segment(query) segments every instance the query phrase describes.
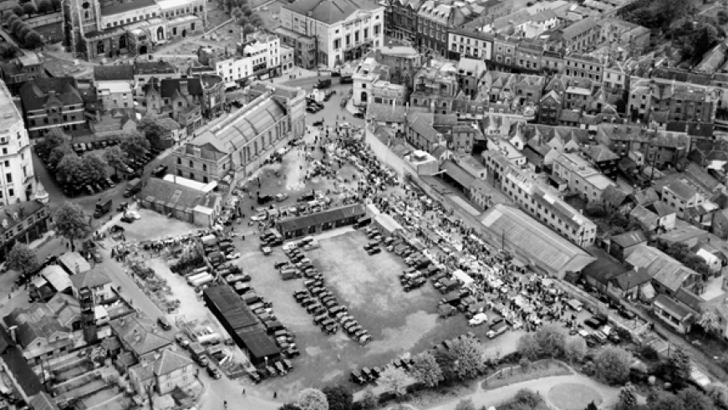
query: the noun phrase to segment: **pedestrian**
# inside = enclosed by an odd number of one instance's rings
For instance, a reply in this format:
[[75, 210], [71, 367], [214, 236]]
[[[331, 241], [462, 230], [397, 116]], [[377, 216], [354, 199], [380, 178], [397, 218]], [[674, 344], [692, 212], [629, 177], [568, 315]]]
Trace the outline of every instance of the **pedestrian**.
[[243, 395], [246, 395], [246, 389], [243, 389]]
[[273, 394], [274, 399], [277, 398], [277, 392], [274, 392], [274, 396]]

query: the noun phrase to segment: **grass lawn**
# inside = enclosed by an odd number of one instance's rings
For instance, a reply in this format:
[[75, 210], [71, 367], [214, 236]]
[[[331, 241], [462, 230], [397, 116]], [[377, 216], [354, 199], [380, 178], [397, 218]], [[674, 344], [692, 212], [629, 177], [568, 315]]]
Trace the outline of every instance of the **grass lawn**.
[[553, 405], [562, 410], [584, 410], [588, 404], [592, 402], [598, 406], [602, 401], [601, 394], [591, 387], [582, 384], [570, 383], [565, 383], [553, 387], [548, 394], [548, 399]]
[[491, 376], [482, 383], [482, 389], [488, 390], [526, 381], [547, 377], [573, 374], [571, 370], [561, 363], [552, 360], [531, 363], [529, 370], [524, 372], [517, 366], [510, 369], [503, 369], [499, 375]]
[[452, 338], [471, 330], [486, 344], [499, 343], [498, 339], [490, 341], [485, 337], [486, 327], [469, 328], [463, 315], [459, 315], [446, 319], [438, 318], [437, 303], [442, 296], [429, 285], [409, 293], [403, 291], [397, 277], [405, 266], [401, 258], [385, 251], [370, 258], [362, 248], [367, 239], [363, 232], [351, 231], [319, 241], [322, 247], [305, 253], [323, 273], [326, 286], [372, 336], [374, 340], [366, 346], [360, 346], [342, 332], [327, 337], [314, 323], [311, 316], [292, 297], [293, 290], [304, 289], [301, 278], [283, 282], [273, 264], [287, 259], [279, 247], [269, 256], [263, 256], [259, 250], [257, 238], [246, 239], [240, 264], [252, 277], [252, 285], [259, 294], [272, 301], [274, 311], [279, 320], [296, 334], [296, 341], [302, 354], [293, 360], [294, 370], [285, 377], [268, 380], [259, 386], [264, 390], [276, 391], [284, 397], [292, 397], [305, 387], [322, 387], [330, 384], [349, 383], [350, 370], [367, 366], [382, 366], [405, 352], [418, 353], [444, 340]]

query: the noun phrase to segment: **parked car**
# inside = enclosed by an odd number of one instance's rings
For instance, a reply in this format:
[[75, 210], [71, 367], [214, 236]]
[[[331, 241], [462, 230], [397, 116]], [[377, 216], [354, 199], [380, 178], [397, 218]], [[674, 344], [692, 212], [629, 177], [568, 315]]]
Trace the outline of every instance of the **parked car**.
[[355, 112], [353, 115], [354, 118], [363, 119], [365, 118], [365, 113], [361, 112]]
[[278, 202], [281, 202], [286, 200], [289, 196], [287, 193], [280, 193], [275, 196], [275, 200]]
[[158, 321], [159, 326], [164, 330], [167, 331], [172, 329], [172, 327], [168, 320], [164, 317], [159, 317], [157, 323]]

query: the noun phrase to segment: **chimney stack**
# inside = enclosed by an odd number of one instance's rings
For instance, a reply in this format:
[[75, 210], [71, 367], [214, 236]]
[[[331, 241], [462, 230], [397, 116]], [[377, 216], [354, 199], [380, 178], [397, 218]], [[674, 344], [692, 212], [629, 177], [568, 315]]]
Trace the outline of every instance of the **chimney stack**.
[[188, 81], [185, 79], [180, 81], [180, 92], [183, 96], [187, 96], [188, 94]]
[[8, 328], [8, 329], [10, 333], [10, 336], [13, 342], [17, 344], [17, 337], [16, 332], [17, 330], [17, 326], [12, 326]]

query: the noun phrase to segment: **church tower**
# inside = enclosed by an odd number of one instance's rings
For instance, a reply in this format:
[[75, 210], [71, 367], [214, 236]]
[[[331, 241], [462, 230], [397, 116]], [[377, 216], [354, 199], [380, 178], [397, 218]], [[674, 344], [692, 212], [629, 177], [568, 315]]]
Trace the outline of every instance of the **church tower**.
[[63, 17], [62, 21], [64, 36], [64, 47], [75, 55], [81, 55], [85, 56], [87, 53], [87, 47], [85, 39], [85, 34], [100, 30], [101, 26], [101, 12], [100, 5], [98, 0], [62, 0], [62, 9]]

